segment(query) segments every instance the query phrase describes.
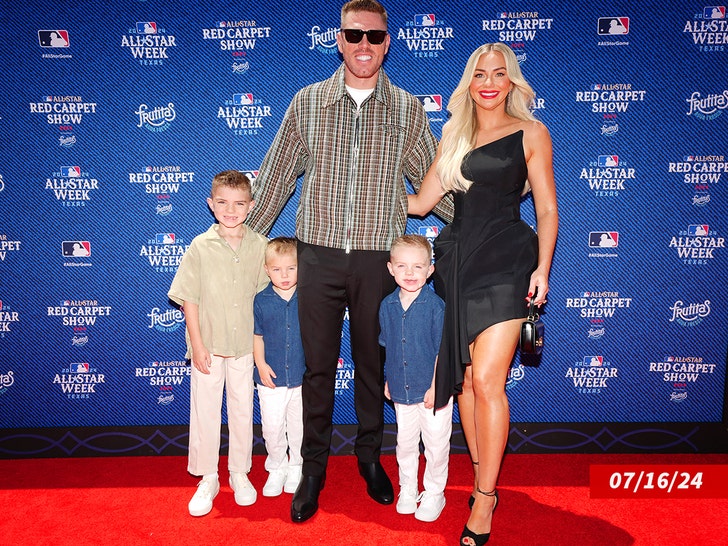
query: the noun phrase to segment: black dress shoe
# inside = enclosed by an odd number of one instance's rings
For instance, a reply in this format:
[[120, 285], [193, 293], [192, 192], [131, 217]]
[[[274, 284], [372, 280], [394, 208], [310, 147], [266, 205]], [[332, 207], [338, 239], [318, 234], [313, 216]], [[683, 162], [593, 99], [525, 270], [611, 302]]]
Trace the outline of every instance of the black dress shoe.
[[298, 523], [306, 521], [314, 515], [318, 508], [318, 500], [319, 494], [324, 485], [325, 480], [325, 476], [311, 476], [303, 475], [301, 481], [292, 498], [291, 511], [291, 517], [292, 521]]
[[367, 484], [367, 492], [372, 499], [379, 503], [387, 505], [393, 503], [394, 499], [393, 487], [391, 482], [379, 461], [368, 463], [359, 462], [358, 465], [360, 474], [365, 480]]

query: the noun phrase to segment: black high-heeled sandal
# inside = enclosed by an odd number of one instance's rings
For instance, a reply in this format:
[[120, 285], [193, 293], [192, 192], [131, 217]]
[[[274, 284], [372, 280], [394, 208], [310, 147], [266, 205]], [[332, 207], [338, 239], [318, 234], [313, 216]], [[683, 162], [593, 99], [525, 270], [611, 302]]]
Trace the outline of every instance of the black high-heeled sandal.
[[[460, 546], [484, 546], [489, 540], [491, 533], [487, 533], [477, 534], [473, 532], [465, 524], [465, 526], [460, 538]], [[476, 487], [477, 492], [486, 496], [490, 496], [495, 497], [492, 513], [493, 514], [498, 504], [498, 494], [497, 489], [485, 492]]]

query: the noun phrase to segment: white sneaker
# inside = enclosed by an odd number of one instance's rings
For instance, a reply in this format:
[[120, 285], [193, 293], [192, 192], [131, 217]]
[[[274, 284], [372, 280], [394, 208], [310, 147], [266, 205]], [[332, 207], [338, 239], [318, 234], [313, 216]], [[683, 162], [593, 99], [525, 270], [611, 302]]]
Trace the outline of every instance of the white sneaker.
[[213, 506], [213, 499], [217, 496], [220, 487], [217, 477], [200, 480], [197, 490], [188, 504], [188, 509], [191, 516], [203, 516], [209, 513]]
[[230, 485], [234, 492], [235, 502], [241, 506], [248, 506], [254, 504], [257, 499], [257, 493], [253, 486], [248, 479], [247, 474], [234, 472], [230, 472]]
[[262, 490], [263, 497], [274, 497], [279, 496], [283, 492], [284, 484], [287, 476], [287, 472], [285, 468], [281, 469], [277, 469], [270, 472], [267, 480]]
[[415, 513], [415, 518], [424, 522], [433, 522], [439, 517], [446, 503], [444, 493], [432, 494], [425, 491], [419, 497], [420, 504]]
[[289, 493], [295, 493], [296, 490], [300, 482], [302, 475], [302, 465], [294, 465], [288, 467], [288, 471], [285, 483], [283, 488], [284, 492]]
[[412, 514], [417, 511], [418, 493], [417, 488], [405, 487], [401, 488], [396, 506], [397, 513], [402, 514]]

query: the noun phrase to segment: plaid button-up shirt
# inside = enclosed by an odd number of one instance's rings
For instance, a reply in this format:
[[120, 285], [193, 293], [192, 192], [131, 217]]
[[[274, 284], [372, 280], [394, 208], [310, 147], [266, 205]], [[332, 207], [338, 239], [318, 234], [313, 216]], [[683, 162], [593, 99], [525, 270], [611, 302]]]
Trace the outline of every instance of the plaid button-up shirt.
[[[417, 189], [436, 154], [437, 142], [430, 129], [428, 119], [419, 101], [412, 95], [393, 85], [381, 69], [374, 93], [358, 108], [346, 91], [343, 64], [330, 78], [303, 88], [293, 98], [275, 138], [260, 168], [255, 191], [256, 206], [252, 210], [246, 222], [257, 231], [267, 233], [295, 188], [297, 178], [305, 172], [296, 219], [296, 236], [306, 243], [347, 250], [373, 250], [388, 251], [393, 240], [405, 231], [407, 216], [405, 176]], [[434, 211], [447, 221], [452, 219], [452, 203], [448, 195]]]

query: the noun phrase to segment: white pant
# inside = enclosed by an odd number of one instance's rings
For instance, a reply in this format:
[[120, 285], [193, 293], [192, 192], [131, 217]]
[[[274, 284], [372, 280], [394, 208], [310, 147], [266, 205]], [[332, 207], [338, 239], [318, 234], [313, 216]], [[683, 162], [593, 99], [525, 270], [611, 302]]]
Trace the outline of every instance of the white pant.
[[301, 447], [303, 434], [303, 427], [301, 386], [293, 388], [280, 387], [270, 388], [258, 383], [257, 387], [260, 405], [262, 432], [268, 454], [265, 463], [265, 469], [269, 471], [286, 469], [289, 465], [302, 465]]
[[451, 397], [447, 405], [437, 410], [433, 416], [433, 408], [426, 409], [423, 403], [409, 405], [394, 403], [397, 425], [397, 435], [396, 456], [399, 468], [400, 488], [418, 489], [418, 469], [420, 453], [419, 444], [421, 435], [425, 450], [426, 465], [423, 480], [424, 491], [434, 494], [443, 493], [447, 482], [449, 463], [450, 441], [452, 426], [453, 401]]
[[226, 393], [229, 436], [228, 453], [228, 468], [230, 472], [249, 473], [252, 463], [253, 431], [253, 355], [249, 354], [239, 358], [225, 358], [213, 355], [209, 375], [201, 373], [193, 365], [191, 372], [191, 388], [188, 470], [193, 475], [199, 476], [217, 472], [219, 459], [223, 389]]

